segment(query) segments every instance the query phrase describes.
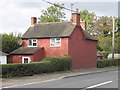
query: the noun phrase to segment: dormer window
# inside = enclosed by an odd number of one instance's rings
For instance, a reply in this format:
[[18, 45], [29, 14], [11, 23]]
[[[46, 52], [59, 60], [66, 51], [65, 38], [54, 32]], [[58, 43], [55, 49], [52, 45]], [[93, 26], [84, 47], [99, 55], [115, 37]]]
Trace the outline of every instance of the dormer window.
[[50, 47], [57, 47], [61, 46], [61, 39], [59, 38], [51, 38], [50, 41]]
[[37, 45], [37, 40], [35, 39], [29, 39], [28, 42], [28, 46], [31, 47], [36, 47]]

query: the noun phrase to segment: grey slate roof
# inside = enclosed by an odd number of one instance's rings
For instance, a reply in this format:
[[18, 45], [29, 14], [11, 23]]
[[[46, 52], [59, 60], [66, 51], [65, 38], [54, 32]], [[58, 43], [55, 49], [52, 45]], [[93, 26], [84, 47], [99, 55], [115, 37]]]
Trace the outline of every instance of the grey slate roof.
[[1, 51], [0, 52], [0, 56], [7, 56], [8, 54]]
[[97, 38], [96, 38], [88, 33], [86, 30], [83, 30], [84, 35], [86, 39], [90, 40], [94, 40], [97, 41]]
[[9, 54], [13, 54], [17, 55], [21, 54], [24, 55], [22, 54], [30, 55], [28, 54], [33, 54], [37, 51], [41, 49], [41, 47], [21, 47], [19, 48]]
[[75, 27], [76, 26], [69, 22], [63, 22], [61, 23], [55, 23], [41, 24], [35, 24], [35, 25], [30, 27], [24, 34], [22, 37], [23, 38], [42, 38], [57, 37], [65, 37], [70, 35]]
[[[60, 37], [67, 37], [71, 35], [73, 31], [76, 26], [75, 24], [72, 24], [72, 22], [57, 22], [59, 23], [55, 23], [41, 24], [36, 24], [33, 26], [29, 27], [29, 29], [23, 34], [22, 39], [39, 38], [45, 38]], [[83, 30], [84, 35], [86, 39], [95, 40], [97, 40], [95, 38], [85, 31]]]

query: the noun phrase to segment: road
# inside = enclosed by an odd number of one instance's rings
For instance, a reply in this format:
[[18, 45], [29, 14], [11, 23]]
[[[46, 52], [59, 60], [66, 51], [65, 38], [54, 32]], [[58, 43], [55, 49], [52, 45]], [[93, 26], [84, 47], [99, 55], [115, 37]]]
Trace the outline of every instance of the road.
[[84, 89], [95, 88], [118, 88], [118, 70], [114, 70], [114, 71], [103, 72], [101, 73], [97, 73], [85, 75], [72, 77], [66, 78], [53, 79], [40, 82], [32, 82], [28, 84], [21, 85], [10, 87], [13, 88], [80, 88]]

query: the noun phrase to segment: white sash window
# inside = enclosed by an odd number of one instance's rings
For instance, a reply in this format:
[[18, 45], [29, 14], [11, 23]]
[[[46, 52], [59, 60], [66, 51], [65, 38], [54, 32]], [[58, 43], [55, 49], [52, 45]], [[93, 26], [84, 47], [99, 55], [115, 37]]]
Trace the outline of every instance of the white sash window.
[[29, 39], [28, 42], [28, 47], [36, 47], [37, 45], [37, 40], [35, 39]]
[[50, 47], [57, 47], [61, 46], [61, 38], [50, 38]]

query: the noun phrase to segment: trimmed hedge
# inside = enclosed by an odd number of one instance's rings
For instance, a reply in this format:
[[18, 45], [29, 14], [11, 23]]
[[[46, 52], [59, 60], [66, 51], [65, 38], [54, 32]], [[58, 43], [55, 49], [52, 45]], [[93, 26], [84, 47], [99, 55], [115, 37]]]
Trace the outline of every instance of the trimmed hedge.
[[36, 62], [27, 64], [10, 64], [2, 65], [2, 77], [5, 78], [18, 77], [27, 76], [31, 76], [35, 74], [38, 74], [47, 73], [61, 71], [70, 70], [71, 68], [72, 61], [71, 57], [67, 56], [63, 56], [65, 57], [49, 57], [49, 59], [47, 58], [40, 62]]
[[104, 59], [106, 60], [101, 60], [97, 61], [97, 67], [100, 68], [108, 67], [113, 66], [120, 66], [120, 60], [118, 59], [113, 60], [111, 59]]

